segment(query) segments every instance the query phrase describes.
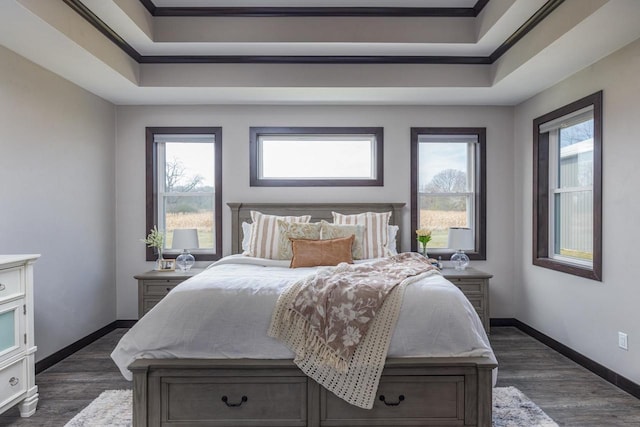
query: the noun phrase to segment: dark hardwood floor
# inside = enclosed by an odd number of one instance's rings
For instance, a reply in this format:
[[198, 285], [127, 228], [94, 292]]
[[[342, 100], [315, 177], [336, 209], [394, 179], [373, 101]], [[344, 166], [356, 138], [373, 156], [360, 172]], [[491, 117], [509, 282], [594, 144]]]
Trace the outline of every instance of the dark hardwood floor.
[[[497, 386], [515, 386], [532, 399], [561, 426], [599, 427], [640, 426], [640, 400], [626, 393], [513, 327], [493, 327], [491, 337], [491, 342], [500, 365]], [[37, 411], [31, 418], [20, 418], [18, 410], [14, 408], [0, 416], [0, 426], [42, 426], [61, 427], [104, 390], [130, 388], [131, 384], [123, 378], [109, 357], [110, 352], [127, 329], [118, 329], [36, 376], [36, 382], [39, 386], [40, 398]]]
[[625, 392], [553, 350], [516, 328], [510, 327], [496, 327], [491, 330], [491, 343], [499, 363], [498, 386], [515, 386], [530, 398], [561, 426], [599, 427], [640, 426], [640, 400]]
[[63, 426], [102, 392], [106, 390], [131, 388], [131, 383], [123, 378], [120, 372], [109, 356], [111, 352], [127, 329], [117, 329], [36, 376], [36, 384], [38, 385], [40, 398], [36, 413], [28, 418], [21, 418], [17, 406], [0, 416], [0, 426], [36, 426], [59, 427]]

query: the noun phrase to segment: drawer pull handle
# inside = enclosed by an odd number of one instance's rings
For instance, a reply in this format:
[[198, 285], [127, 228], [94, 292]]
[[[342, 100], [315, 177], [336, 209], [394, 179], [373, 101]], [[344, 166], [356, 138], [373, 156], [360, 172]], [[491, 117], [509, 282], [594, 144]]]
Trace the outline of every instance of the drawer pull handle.
[[9, 381], [9, 383], [11, 386], [15, 386], [19, 383], [19, 379], [15, 377], [11, 377]]
[[4, 291], [6, 288], [6, 286], [4, 284], [0, 283], [0, 291]]
[[401, 402], [405, 400], [405, 396], [403, 395], [399, 395], [398, 400], [397, 402], [387, 402], [384, 395], [380, 395], [379, 400], [381, 400], [385, 405], [390, 406], [396, 406], [400, 405]]
[[168, 292], [171, 291], [172, 287], [166, 287], [166, 291]]
[[229, 403], [228, 401], [228, 397], [225, 395], [224, 397], [223, 395], [221, 400], [229, 407], [240, 407], [243, 403], [248, 401], [248, 400], [247, 396], [242, 395], [241, 400], [239, 403]]

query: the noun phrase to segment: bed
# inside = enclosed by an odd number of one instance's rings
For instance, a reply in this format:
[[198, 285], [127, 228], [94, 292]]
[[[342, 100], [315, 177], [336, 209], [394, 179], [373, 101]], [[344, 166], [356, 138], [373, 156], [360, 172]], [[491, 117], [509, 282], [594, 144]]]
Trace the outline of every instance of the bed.
[[[266, 337], [263, 330], [249, 327], [240, 332], [239, 323], [223, 321], [233, 315], [236, 298], [222, 283], [240, 272], [247, 275], [243, 280], [254, 284], [238, 284], [239, 292], [254, 294], [242, 307], [251, 314], [243, 322], [250, 326], [252, 321], [268, 316], [278, 292], [266, 287], [260, 288], [260, 277], [266, 275], [284, 285], [306, 273], [273, 265], [256, 265], [240, 256], [233, 256], [177, 287], [126, 334], [112, 355], [125, 375], [131, 375], [133, 380], [133, 426], [373, 426], [438, 425], [491, 426], [493, 372], [497, 365], [475, 310], [454, 286], [435, 276], [426, 280], [424, 285], [407, 287], [403, 309], [398, 322], [400, 332], [394, 333], [378, 389], [376, 402], [372, 409], [361, 409], [338, 398], [306, 375], [294, 364], [291, 351]], [[443, 298], [439, 304], [451, 313], [457, 311], [450, 306], [459, 304], [469, 323], [460, 333], [480, 342], [472, 351], [452, 356], [448, 353], [429, 355], [431, 350], [412, 335], [419, 327], [420, 318], [406, 312], [421, 312], [410, 292], [421, 292], [428, 288], [434, 298]], [[253, 204], [229, 203], [232, 214], [232, 250], [236, 255], [242, 248], [242, 222], [249, 221], [251, 210], [280, 215], [310, 214], [313, 221], [332, 220], [332, 211], [351, 213], [393, 211], [391, 222], [401, 227], [403, 203], [331, 204]], [[442, 328], [424, 334], [426, 343], [447, 334], [447, 327]], [[187, 349], [184, 340], [199, 343], [199, 350]], [[224, 324], [235, 324], [236, 333], [224, 332]], [[196, 291], [217, 295], [209, 302]], [[178, 320], [187, 315], [196, 317], [200, 322]], [[452, 325], [456, 317], [449, 313], [448, 322]], [[209, 288], [219, 286], [217, 294]]]

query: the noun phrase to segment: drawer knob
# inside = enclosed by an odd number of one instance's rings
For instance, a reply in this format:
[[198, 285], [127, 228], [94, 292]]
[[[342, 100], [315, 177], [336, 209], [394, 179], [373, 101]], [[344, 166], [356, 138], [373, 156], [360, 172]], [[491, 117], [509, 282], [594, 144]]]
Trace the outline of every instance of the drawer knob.
[[0, 283], [0, 291], [4, 291], [6, 288], [6, 286], [4, 284]]
[[166, 291], [168, 292], [171, 291], [172, 287], [166, 287]]
[[12, 387], [17, 385], [19, 383], [19, 379], [15, 377], [12, 377], [9, 379], [9, 383]]
[[396, 406], [400, 405], [401, 402], [405, 400], [405, 396], [403, 395], [399, 395], [398, 400], [397, 402], [387, 402], [385, 397], [384, 395], [380, 395], [379, 400], [383, 402], [385, 405], [390, 406]]
[[238, 403], [230, 403], [228, 402], [228, 398], [225, 394], [225, 396], [222, 396], [222, 402], [223, 402], [229, 407], [240, 407], [243, 403], [248, 401], [248, 400], [247, 396], [243, 395], [241, 398], [241, 401]]

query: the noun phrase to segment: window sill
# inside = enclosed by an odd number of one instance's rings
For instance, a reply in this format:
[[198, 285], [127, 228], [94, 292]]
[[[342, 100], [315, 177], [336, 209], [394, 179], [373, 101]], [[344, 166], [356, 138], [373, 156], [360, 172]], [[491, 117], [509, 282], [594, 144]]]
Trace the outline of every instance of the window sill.
[[[429, 257], [434, 258], [442, 257], [443, 261], [448, 261], [455, 252], [456, 251], [444, 250], [438, 250], [434, 248], [433, 249], [427, 248], [427, 252]], [[469, 258], [471, 260], [486, 260], [486, 254], [479, 252], [469, 251], [465, 251], [465, 253]], [[412, 248], [412, 251], [417, 251], [417, 248]]]
[[597, 281], [602, 281], [601, 272], [589, 267], [583, 266], [576, 264], [562, 262], [549, 258], [533, 258], [533, 264], [537, 266], [558, 271], [569, 274]]

